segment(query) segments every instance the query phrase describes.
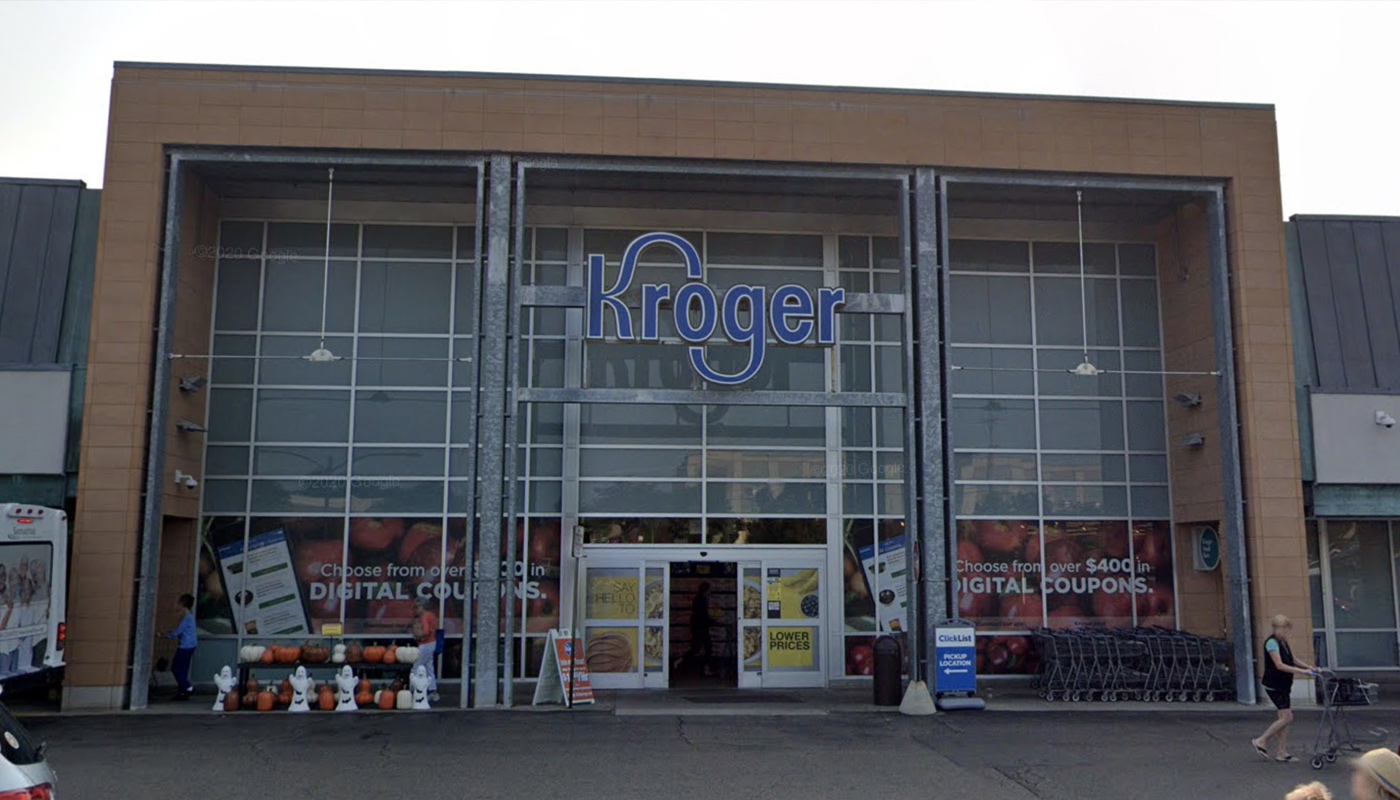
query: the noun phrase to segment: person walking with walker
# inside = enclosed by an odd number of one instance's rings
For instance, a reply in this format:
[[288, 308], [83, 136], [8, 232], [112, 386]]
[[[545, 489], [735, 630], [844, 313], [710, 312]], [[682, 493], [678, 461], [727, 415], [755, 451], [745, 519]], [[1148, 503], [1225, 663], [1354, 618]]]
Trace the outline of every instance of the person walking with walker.
[[[1272, 621], [1273, 634], [1266, 639], [1264, 647], [1264, 673], [1262, 682], [1269, 698], [1278, 711], [1278, 717], [1259, 738], [1252, 740], [1253, 747], [1261, 757], [1282, 762], [1298, 762], [1297, 758], [1288, 752], [1287, 743], [1288, 731], [1293, 721], [1293, 714], [1291, 710], [1291, 692], [1294, 676], [1313, 677], [1316, 673], [1316, 667], [1295, 659], [1287, 636], [1292, 632], [1292, 621], [1284, 615], [1276, 615]], [[1269, 747], [1272, 742], [1274, 746], [1272, 754]]]

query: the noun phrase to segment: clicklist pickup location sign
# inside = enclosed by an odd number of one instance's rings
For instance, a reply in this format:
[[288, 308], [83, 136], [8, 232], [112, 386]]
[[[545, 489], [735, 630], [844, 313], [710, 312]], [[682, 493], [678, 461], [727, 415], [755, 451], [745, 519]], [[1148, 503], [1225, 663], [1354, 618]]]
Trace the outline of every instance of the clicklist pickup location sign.
[[[663, 309], [669, 308], [678, 334], [686, 344], [692, 369], [706, 382], [724, 386], [742, 385], [757, 375], [765, 360], [768, 332], [782, 345], [799, 346], [814, 341], [824, 347], [835, 343], [835, 315], [846, 302], [843, 288], [818, 287], [815, 297], [807, 288], [792, 283], [776, 288], [769, 297], [765, 287], [740, 284], [730, 287], [721, 299], [705, 281], [704, 266], [693, 244], [673, 233], [655, 232], [641, 235], [630, 243], [623, 254], [617, 279], [611, 287], [605, 286], [605, 257], [590, 254], [588, 262], [585, 339], [604, 340], [606, 315], [611, 312], [618, 341], [660, 342], [660, 325]], [[687, 282], [675, 290], [670, 284], [644, 284], [641, 288], [641, 319], [638, 327], [622, 297], [632, 286], [642, 251], [654, 246], [668, 247], [679, 253], [685, 262]], [[747, 346], [747, 363], [736, 373], [718, 371], [706, 361], [704, 344], [720, 332], [731, 343]]]
[[936, 631], [936, 647], [935, 691], [941, 693], [976, 693], [976, 653], [975, 630], [971, 627], [938, 627]]

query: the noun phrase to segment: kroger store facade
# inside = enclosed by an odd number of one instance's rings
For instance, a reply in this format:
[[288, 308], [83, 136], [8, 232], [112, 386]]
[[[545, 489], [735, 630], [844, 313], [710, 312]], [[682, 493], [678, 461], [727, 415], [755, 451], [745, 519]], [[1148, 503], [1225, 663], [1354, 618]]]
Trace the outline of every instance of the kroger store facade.
[[[66, 706], [141, 707], [172, 597], [193, 590], [202, 634], [197, 676], [234, 661], [241, 643], [406, 636], [416, 596], [431, 597], [444, 624], [443, 677], [462, 681], [462, 705], [496, 706], [536, 675], [550, 628], [582, 628], [597, 686], [642, 689], [712, 679], [684, 667], [693, 594], [711, 584], [718, 682], [740, 688], [826, 686], [868, 675], [873, 637], [896, 632], [921, 676], [934, 622], [953, 615], [977, 621], [983, 673], [1029, 671], [1025, 631], [1050, 624], [1160, 625], [1231, 638], [1247, 666], [1271, 614], [1294, 616], [1308, 644], [1308, 586], [1274, 117], [1269, 107], [543, 77], [117, 64], [113, 89], [77, 503]], [[1194, 530], [1218, 529], [1224, 558], [1214, 571], [1194, 568]]]

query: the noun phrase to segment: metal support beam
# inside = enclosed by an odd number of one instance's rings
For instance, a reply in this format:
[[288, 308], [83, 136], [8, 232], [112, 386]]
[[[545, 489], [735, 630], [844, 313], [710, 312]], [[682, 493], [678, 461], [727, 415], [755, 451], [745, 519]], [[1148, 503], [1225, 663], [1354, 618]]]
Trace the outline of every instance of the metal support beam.
[[500, 605], [501, 593], [502, 520], [504, 516], [507, 372], [507, 331], [510, 294], [511, 162], [508, 156], [492, 156], [489, 168], [489, 196], [485, 275], [481, 306], [481, 350], [479, 380], [479, 421], [477, 445], [477, 472], [480, 477], [478, 561], [480, 573], [475, 584], [475, 619], [473, 625], [476, 639], [473, 707], [490, 708], [499, 703], [498, 645], [501, 635]]
[[[914, 341], [916, 322], [911, 313], [902, 314], [903, 381], [906, 402], [903, 410], [904, 456], [905, 541], [906, 571], [906, 646], [911, 681], [923, 678], [922, 655], [926, 649], [923, 631], [919, 581], [923, 572], [913, 567], [923, 550], [919, 510], [920, 486], [919, 481], [917, 436], [919, 415]], [[899, 182], [901, 280], [903, 287], [903, 310], [916, 307], [913, 274], [910, 183], [907, 175]]]
[[[466, 417], [463, 441], [454, 443], [476, 443], [479, 427], [479, 393], [482, 330], [481, 311], [484, 253], [483, 249], [485, 213], [485, 162], [476, 164], [476, 202], [472, 280], [473, 284], [472, 296], [475, 300], [472, 312], [471, 341], [464, 352], [457, 351], [454, 339], [454, 357], [469, 357], [464, 382], [469, 389], [467, 407], [461, 411]], [[466, 465], [466, 501], [463, 516], [465, 530], [464, 555], [466, 572], [463, 578], [465, 585], [462, 613], [463, 631], [460, 659], [460, 686], [459, 707], [465, 709], [471, 700], [473, 654], [472, 641], [476, 584], [472, 561], [478, 539], [477, 512], [478, 483], [476, 479], [479, 458], [469, 458]]]
[[163, 516], [163, 496], [165, 489], [165, 446], [170, 386], [170, 338], [174, 329], [181, 226], [183, 217], [184, 165], [180, 156], [175, 154], [170, 156], [167, 180], [165, 222], [152, 383], [144, 503], [139, 565], [135, 589], [136, 600], [132, 666], [129, 687], [129, 706], [133, 711], [147, 707], [155, 630], [155, 606]]
[[1238, 702], [1253, 705], [1257, 699], [1253, 654], [1254, 650], [1251, 617], [1239, 438], [1238, 405], [1235, 378], [1235, 358], [1224, 188], [1216, 187], [1207, 199], [1207, 217], [1214, 328], [1215, 355], [1219, 376], [1217, 381], [1219, 426], [1221, 442], [1223, 503], [1222, 527], [1225, 541], [1229, 585], [1227, 591], [1231, 635], [1234, 651], [1236, 690]]
[[517, 389], [521, 381], [519, 368], [523, 331], [519, 299], [525, 255], [525, 176], [523, 167], [519, 167], [514, 195], [516, 207], [513, 230], [515, 255], [510, 280], [511, 289], [508, 321], [506, 333], [508, 342], [504, 432], [506, 497], [505, 533], [506, 539], [505, 573], [504, 658], [502, 682], [502, 703], [508, 709], [513, 703], [516, 644], [516, 611], [521, 601], [516, 592], [517, 526], [520, 482], [517, 477], [519, 400]]
[[[912, 358], [916, 358], [918, 382], [915, 387], [919, 424], [911, 449], [915, 450], [918, 461], [918, 535], [920, 542], [920, 633], [925, 643], [925, 652], [932, 652], [935, 623], [948, 617], [949, 565], [947, 555], [949, 544], [947, 519], [943, 398], [942, 275], [944, 271], [939, 261], [940, 200], [935, 172], [930, 168], [919, 168], [915, 173], [913, 208], [914, 229], [913, 306], [917, 336]], [[932, 670], [925, 663], [919, 673], [924, 680], [933, 680]]]
[[822, 392], [765, 390], [747, 391], [664, 389], [552, 388], [521, 388], [517, 389], [518, 401], [537, 403], [625, 404], [714, 405], [844, 407], [904, 407], [906, 401], [904, 392], [826, 393]]

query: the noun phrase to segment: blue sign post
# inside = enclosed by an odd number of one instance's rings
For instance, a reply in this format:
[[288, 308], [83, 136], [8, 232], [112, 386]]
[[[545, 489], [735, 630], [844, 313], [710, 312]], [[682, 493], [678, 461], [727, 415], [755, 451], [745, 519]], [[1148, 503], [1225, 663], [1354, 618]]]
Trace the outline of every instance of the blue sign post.
[[960, 709], [982, 709], [986, 705], [976, 694], [976, 646], [975, 629], [971, 623], [951, 619], [935, 628], [934, 669], [935, 692], [938, 707], [945, 710]]

